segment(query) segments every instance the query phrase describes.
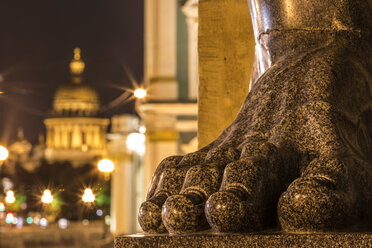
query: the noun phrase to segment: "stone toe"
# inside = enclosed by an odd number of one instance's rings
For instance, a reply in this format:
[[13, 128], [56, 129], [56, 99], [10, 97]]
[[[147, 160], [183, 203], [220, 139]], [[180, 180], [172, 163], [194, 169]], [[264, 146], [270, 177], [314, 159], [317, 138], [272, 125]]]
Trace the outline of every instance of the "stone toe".
[[244, 210], [242, 205], [239, 199], [234, 195], [228, 192], [217, 192], [211, 195], [206, 203], [205, 211], [208, 222], [215, 231], [222, 232], [232, 232], [237, 231], [242, 228], [244, 216]]
[[162, 219], [165, 226], [167, 230], [171, 233], [186, 233], [200, 231], [208, 228], [207, 222], [205, 218], [204, 209], [204, 202], [199, 204], [194, 204], [190, 198], [185, 195], [173, 195], [167, 199], [163, 206], [162, 211]]
[[139, 210], [138, 216], [138, 220], [140, 225], [144, 232], [149, 233], [162, 233], [166, 232], [166, 230], [163, 224], [161, 214], [161, 208], [157, 205], [149, 201], [145, 201], [147, 202], [142, 203]]
[[220, 191], [222, 192], [217, 192], [210, 196], [206, 204], [205, 210], [208, 222], [213, 229], [219, 232], [227, 232], [256, 231], [262, 229], [262, 220], [258, 210], [253, 208], [253, 204], [246, 201], [241, 200], [236, 194], [226, 191]]
[[355, 195], [351, 192], [347, 192], [342, 190], [337, 190], [333, 188], [333, 183], [324, 178], [317, 178], [301, 178], [294, 181], [287, 190], [287, 191], [283, 193], [279, 200], [278, 207], [278, 214], [280, 223], [283, 229], [287, 231], [294, 231], [298, 232], [305, 231], [323, 231], [341, 229], [347, 225], [347, 222], [351, 222], [353, 221], [351, 216], [356, 216], [352, 212], [354, 199]]

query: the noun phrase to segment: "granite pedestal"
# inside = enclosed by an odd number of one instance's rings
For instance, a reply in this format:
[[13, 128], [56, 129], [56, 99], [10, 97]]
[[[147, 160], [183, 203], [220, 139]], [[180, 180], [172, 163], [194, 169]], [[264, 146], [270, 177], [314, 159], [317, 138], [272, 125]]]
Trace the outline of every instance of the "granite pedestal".
[[335, 248], [340, 247], [372, 247], [372, 233], [344, 233], [340, 232], [334, 233], [298, 233], [294, 234], [290, 233], [274, 232], [260, 232], [262, 233], [237, 234], [224, 234], [202, 233], [179, 235], [160, 234], [154, 235], [145, 235], [141, 234], [135, 235], [123, 235], [115, 238], [115, 248], [122, 248], [126, 247], [130, 248], [141, 247], [183, 247], [187, 248], [196, 247], [246, 247], [263, 247], [267, 248], [272, 247], [294, 247], [298, 248], [302, 247], [306, 248], [311, 247]]

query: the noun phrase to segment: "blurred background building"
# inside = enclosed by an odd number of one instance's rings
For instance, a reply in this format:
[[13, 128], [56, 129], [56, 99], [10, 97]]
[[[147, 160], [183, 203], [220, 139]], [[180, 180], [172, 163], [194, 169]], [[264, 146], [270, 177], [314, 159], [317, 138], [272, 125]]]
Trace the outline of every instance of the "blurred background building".
[[[198, 0], [144, 0], [144, 84], [138, 87], [146, 89], [146, 96], [135, 100], [135, 109], [137, 114], [116, 114], [109, 119], [99, 117], [102, 110], [97, 90], [82, 78], [85, 67], [78, 48], [74, 50], [74, 57], [70, 64], [71, 80], [57, 88], [53, 101], [53, 109], [44, 121], [46, 131], [45, 142], [43, 134], [39, 138], [39, 144], [33, 146], [24, 137], [20, 129], [17, 140], [9, 147], [10, 155], [5, 168], [13, 168], [12, 161], [16, 161], [25, 177], [38, 172], [43, 185], [50, 187], [51, 196], [58, 192], [62, 192], [49, 206], [56, 205], [60, 210], [54, 217], [77, 221], [90, 215], [111, 225], [111, 233], [116, 234], [131, 234], [141, 231], [137, 221], [137, 211], [144, 200], [149, 183], [154, 172], [160, 161], [168, 156], [190, 153], [197, 149], [197, 128], [198, 68], [197, 38], [198, 34]], [[115, 165], [113, 172], [101, 172], [96, 169], [97, 161], [102, 158], [110, 158]], [[84, 189], [82, 183], [84, 187], [91, 186], [89, 192], [95, 196], [93, 207], [82, 199]], [[40, 189], [30, 186], [38, 202], [42, 193]], [[62, 206], [71, 205], [74, 212], [71, 216]], [[20, 199], [21, 189], [12, 188], [16, 191], [15, 198]], [[55, 176], [53, 185], [49, 184], [51, 173]], [[6, 171], [5, 175], [14, 181], [10, 171]], [[84, 208], [85, 214], [75, 210]], [[22, 189], [25, 195], [30, 192]]]
[[71, 82], [61, 85], [56, 91], [53, 104], [53, 110], [50, 118], [45, 119], [46, 133], [46, 146], [45, 157], [49, 162], [64, 161], [68, 161], [77, 166], [83, 164], [90, 163], [105, 155], [106, 143], [106, 131], [109, 123], [108, 119], [97, 117], [100, 106], [99, 97], [97, 91], [89, 84], [83, 81], [83, 74], [85, 65], [80, 56], [80, 48], [74, 49], [74, 57], [70, 64], [71, 74]]

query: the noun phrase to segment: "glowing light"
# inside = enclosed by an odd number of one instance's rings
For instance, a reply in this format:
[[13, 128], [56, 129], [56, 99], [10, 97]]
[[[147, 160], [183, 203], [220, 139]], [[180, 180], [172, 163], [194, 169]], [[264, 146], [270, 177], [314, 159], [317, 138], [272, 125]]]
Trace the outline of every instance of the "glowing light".
[[58, 220], [58, 225], [60, 229], [66, 229], [68, 225], [68, 220], [64, 218], [62, 218]]
[[97, 216], [102, 216], [103, 215], [103, 211], [100, 209], [99, 208], [96, 212]]
[[142, 134], [144, 134], [146, 131], [146, 127], [144, 126], [140, 126], [139, 128], [139, 132]]
[[12, 223], [16, 225], [17, 228], [22, 228], [24, 223], [23, 218], [21, 217], [17, 217], [16, 220], [17, 220], [15, 224], [14, 222]]
[[41, 224], [40, 223], [40, 217], [38, 216], [37, 215], [34, 219], [34, 223], [37, 225]]
[[9, 211], [6, 215], [5, 221], [7, 221], [5, 222], [9, 224], [13, 223], [13, 222], [15, 218], [14, 214], [10, 212]]
[[133, 151], [141, 155], [143, 155], [145, 151], [145, 135], [140, 133], [132, 133], [130, 134], [129, 134], [126, 140], [126, 143], [128, 150]]
[[95, 198], [95, 197], [91, 189], [89, 188], [88, 188], [84, 190], [84, 195], [83, 193], [82, 200], [86, 203], [90, 203], [94, 202]]
[[84, 145], [81, 146], [81, 150], [84, 152], [86, 152], [88, 150], [88, 146], [84, 144]]
[[2, 202], [0, 202], [0, 212], [4, 212], [5, 210], [5, 204]]
[[47, 227], [48, 223], [47, 219], [43, 218], [41, 218], [40, 221], [40, 226], [44, 228]]
[[85, 226], [89, 225], [89, 220], [87, 219], [83, 219], [82, 224]]
[[0, 161], [3, 161], [7, 159], [9, 154], [7, 149], [3, 146], [0, 145]]
[[134, 91], [134, 96], [139, 99], [141, 99], [145, 97], [146, 97], [147, 93], [147, 91], [145, 89], [139, 88]]
[[48, 204], [52, 202], [53, 202], [53, 197], [50, 190], [44, 190], [43, 194], [41, 198], [41, 201], [46, 204]]
[[16, 198], [15, 200], [14, 192], [12, 190], [8, 190], [10, 191], [7, 191], [5, 200], [7, 204], [8, 203], [11, 204], [15, 202]]
[[27, 203], [23, 202], [20, 206], [21, 210], [26, 210], [27, 208]]
[[[4, 192], [8, 192], [7, 191], [12, 189], [14, 185], [12, 181], [9, 178], [5, 177], [3, 178], [2, 178], [1, 182], [3, 186]], [[1, 166], [1, 162], [0, 164]]]
[[107, 225], [111, 225], [111, 219], [110, 215], [106, 215], [105, 218], [105, 224]]
[[103, 159], [98, 162], [98, 170], [105, 173], [111, 173], [114, 169], [115, 165], [114, 164], [111, 160], [107, 159]]
[[32, 217], [28, 217], [26, 220], [26, 221], [28, 224], [32, 224], [33, 222], [33, 218]]

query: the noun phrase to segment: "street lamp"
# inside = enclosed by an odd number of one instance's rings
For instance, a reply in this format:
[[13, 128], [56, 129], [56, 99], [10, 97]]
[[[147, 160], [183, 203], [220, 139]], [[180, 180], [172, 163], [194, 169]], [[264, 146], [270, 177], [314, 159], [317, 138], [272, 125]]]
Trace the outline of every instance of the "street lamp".
[[53, 202], [53, 197], [50, 190], [46, 189], [46, 191], [45, 189], [41, 198], [41, 201], [46, 204], [48, 204], [52, 202]]
[[0, 145], [0, 161], [3, 161], [7, 159], [9, 154], [8, 151], [4, 146]]
[[84, 193], [82, 197], [83, 202], [87, 203], [91, 203], [95, 201], [95, 196], [90, 188], [86, 188], [84, 191]]

